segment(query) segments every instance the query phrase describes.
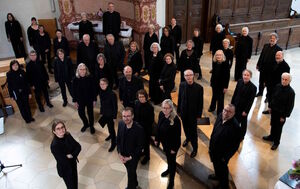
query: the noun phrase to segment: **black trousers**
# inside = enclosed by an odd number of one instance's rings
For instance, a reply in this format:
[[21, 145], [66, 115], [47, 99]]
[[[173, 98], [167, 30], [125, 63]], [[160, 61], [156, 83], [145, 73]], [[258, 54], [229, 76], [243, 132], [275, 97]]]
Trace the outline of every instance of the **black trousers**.
[[242, 116], [242, 112], [237, 112], [235, 116], [241, 127], [241, 138], [243, 139], [245, 137], [247, 130], [247, 116]]
[[118, 69], [118, 68], [115, 64], [115, 66], [111, 66], [112, 68], [112, 72], [114, 80], [115, 86], [118, 87], [119, 85]]
[[186, 140], [191, 142], [193, 149], [193, 151], [197, 151], [198, 147], [198, 143], [197, 126], [197, 119], [196, 117], [193, 121], [191, 118], [186, 118], [188, 115], [182, 117], [182, 121], [184, 130], [186, 136]]
[[227, 164], [228, 162], [225, 161], [221, 159], [215, 159], [211, 162], [213, 162], [214, 170], [215, 170], [215, 174], [218, 179], [220, 183], [220, 187], [223, 189], [229, 189], [229, 181], [228, 176], [229, 172]]
[[262, 94], [264, 90], [265, 86], [266, 79], [266, 75], [265, 72], [260, 71], [259, 78], [259, 89], [258, 93], [261, 93]]
[[176, 46], [178, 45], [176, 43], [175, 48], [176, 62], [177, 66], [178, 65], [179, 59], [179, 50], [180, 46]]
[[29, 99], [28, 94], [26, 94], [18, 96], [16, 102], [20, 111], [21, 115], [24, 120], [28, 122], [29, 121], [33, 118], [32, 117], [29, 104]]
[[235, 74], [234, 75], [235, 81], [237, 81], [242, 78], [242, 72], [246, 69], [247, 63], [247, 59], [240, 58], [236, 58], [235, 70]]
[[199, 77], [203, 78], [202, 77], [202, 72], [200, 62], [200, 58], [202, 57], [198, 58], [197, 57], [198, 62], [197, 67], [198, 65], [197, 70], [198, 68]]
[[266, 82], [266, 88], [267, 90], [266, 99], [267, 97], [269, 104], [272, 100], [273, 91], [275, 87], [276, 86], [271, 85], [270, 82]]
[[136, 170], [137, 169], [138, 161], [134, 159], [128, 161], [124, 164], [125, 166], [127, 171], [127, 175], [128, 179], [127, 189], [136, 189], [136, 188], [138, 185]]
[[62, 97], [64, 102], [67, 102], [66, 88], [66, 84], [68, 89], [68, 90], [71, 96], [73, 96], [72, 91], [72, 86], [71, 81], [62, 81], [58, 82], [58, 83], [61, 90]]
[[43, 106], [41, 102], [41, 96], [43, 93], [46, 103], [49, 104], [50, 104], [49, 96], [47, 86], [47, 84], [45, 83], [38, 87], [35, 87], [35, 91], [34, 89], [35, 94], [35, 98], [37, 103], [40, 109], [40, 107], [44, 107]]
[[174, 181], [176, 170], [176, 161], [177, 151], [175, 154], [171, 154], [171, 150], [166, 150], [165, 152], [166, 154], [168, 167], [169, 175], [169, 183], [174, 183]]
[[40, 52], [41, 57], [41, 61], [42, 61], [44, 65], [46, 63], [46, 59], [47, 57], [48, 68], [49, 72], [52, 68], [51, 57], [50, 52], [51, 54], [50, 50], [50, 48], [48, 52], [43, 51], [45, 52]]
[[284, 122], [280, 122], [280, 113], [272, 110], [271, 113], [271, 129], [270, 133], [271, 139], [273, 139], [275, 145], [279, 145], [280, 144], [280, 140], [283, 126], [285, 122], [284, 120]]
[[110, 137], [111, 137], [111, 144], [114, 144], [115, 146], [116, 142], [116, 134], [114, 126], [114, 121], [112, 117], [108, 116], [105, 116], [101, 119], [105, 120], [104, 124], [107, 124], [108, 129]]
[[150, 148], [151, 134], [151, 130], [148, 129], [150, 128], [145, 128], [144, 126], [145, 135], [144, 146], [144, 150], [145, 158], [149, 158], [150, 160]]
[[210, 107], [211, 110], [215, 110], [216, 106], [216, 102], [217, 104], [217, 114], [221, 113], [223, 111], [224, 105], [224, 97], [223, 88], [213, 87], [212, 88], [212, 97]]
[[78, 180], [77, 165], [73, 165], [75, 166], [72, 166], [72, 170], [70, 171], [62, 177], [66, 185], [67, 189], [78, 189]]
[[24, 46], [23, 41], [22, 41], [19, 39], [12, 39], [11, 42], [13, 49], [13, 50], [15, 54], [16, 58], [26, 57], [25, 50]]
[[[83, 103], [81, 103], [79, 101], [78, 106], [79, 104], [78, 111], [79, 116], [83, 122], [84, 126], [87, 127], [93, 127], [94, 123], [94, 119], [93, 106], [93, 101], [89, 102]], [[90, 119], [87, 119], [85, 111], [85, 108], [87, 108], [88, 118]]]

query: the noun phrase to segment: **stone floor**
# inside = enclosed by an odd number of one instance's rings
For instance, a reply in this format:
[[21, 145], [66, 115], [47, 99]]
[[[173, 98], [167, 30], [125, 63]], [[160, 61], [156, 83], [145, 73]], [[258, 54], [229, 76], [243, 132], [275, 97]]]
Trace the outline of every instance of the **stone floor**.
[[[56, 189], [65, 188], [63, 181], [56, 173], [56, 164], [49, 147], [52, 139], [51, 124], [53, 120], [60, 119], [65, 121], [68, 129], [74, 137], [83, 146], [79, 158], [78, 170], [79, 176], [79, 188], [98, 189], [112, 189], [125, 188], [127, 182], [126, 171], [118, 158], [116, 150], [112, 153], [106, 152], [110, 144], [104, 140], [108, 134], [107, 129], [99, 127], [96, 122], [96, 135], [90, 135], [89, 131], [81, 134], [80, 129], [82, 124], [74, 107], [70, 103], [66, 108], [62, 107], [61, 95], [53, 96], [52, 101], [54, 105], [53, 109], [46, 108], [46, 113], [34, 112], [35, 123], [26, 125], [18, 112], [6, 119], [5, 124], [5, 134], [0, 135], [0, 160], [6, 165], [23, 163], [23, 167], [15, 169], [6, 169], [7, 175], [0, 174], [0, 188], [23, 189]], [[297, 123], [300, 119], [297, 95], [300, 91], [300, 85], [296, 84], [300, 79], [296, 72], [300, 73], [300, 66], [296, 63], [300, 62], [300, 47], [285, 51], [285, 59], [290, 65], [293, 78], [291, 85], [296, 91], [296, 103], [291, 117], [287, 119], [283, 131], [281, 143], [277, 151], [270, 150], [271, 144], [262, 141], [261, 137], [269, 133], [270, 116], [261, 114], [268, 104], [264, 103], [264, 97], [256, 98], [249, 115], [248, 132], [238, 151], [229, 163], [230, 174], [237, 189], [260, 189], [273, 188], [279, 177], [285, 173], [291, 166], [292, 160], [300, 158], [300, 127]], [[200, 173], [204, 183], [200, 183], [180, 168], [176, 174], [175, 183], [175, 189], [186, 189], [205, 188], [211, 184], [206, 179], [207, 174], [214, 171], [208, 155], [208, 144], [216, 114], [207, 113], [211, 97], [211, 90], [209, 84], [211, 64], [211, 54], [206, 50], [201, 60], [203, 79], [199, 82], [204, 88], [204, 108], [206, 116], [210, 116], [211, 126], [199, 126], [199, 147], [195, 162], [199, 164]], [[167, 187], [167, 178], [161, 178], [160, 173], [167, 167], [165, 156], [159, 149], [151, 147], [151, 163], [145, 166], [138, 165], [138, 178], [140, 187], [144, 189], [149, 188], [162, 189]], [[253, 82], [258, 86], [258, 72], [254, 70], [259, 56], [253, 56], [247, 67], [253, 71]], [[183, 164], [190, 160], [185, 156], [191, 152], [191, 147], [181, 148], [176, 162]], [[229, 90], [225, 98], [225, 103], [229, 103], [236, 84], [233, 80], [233, 65]], [[95, 112], [96, 121], [99, 116], [99, 100]], [[52, 81], [50, 85], [52, 91], [57, 90], [57, 85]], [[176, 81], [178, 88], [179, 75], [177, 74]], [[160, 107], [156, 106], [155, 110], [157, 115]], [[172, 100], [177, 101], [175, 92]], [[182, 142], [185, 135], [182, 131]]]

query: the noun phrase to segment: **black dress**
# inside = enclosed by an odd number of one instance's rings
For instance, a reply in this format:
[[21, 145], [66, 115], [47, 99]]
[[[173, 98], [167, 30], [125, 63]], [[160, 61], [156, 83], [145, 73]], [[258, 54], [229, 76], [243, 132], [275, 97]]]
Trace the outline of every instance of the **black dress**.
[[16, 58], [26, 57], [25, 50], [23, 42], [24, 41], [20, 39], [23, 38], [22, 32], [20, 24], [17, 20], [13, 20], [15, 21], [6, 21], [5, 24], [6, 33], [7, 37], [10, 41], [12, 45]]
[[163, 34], [161, 38], [160, 44], [162, 57], [164, 57], [165, 54], [170, 53], [173, 55], [174, 55], [175, 45], [174, 39], [173, 36], [168, 36], [168, 37]]
[[132, 68], [132, 74], [136, 75], [135, 74], [137, 73], [139, 77], [143, 64], [143, 62], [141, 53], [139, 51], [135, 52], [133, 52], [129, 51], [128, 57], [127, 64], [128, 65]]
[[184, 75], [184, 71], [188, 69], [190, 69], [195, 73], [199, 73], [199, 61], [197, 59], [197, 54], [193, 49], [189, 51], [190, 50], [185, 49], [181, 54], [177, 68], [181, 73], [181, 82], [184, 81], [185, 81]]
[[83, 20], [79, 22], [79, 40], [82, 40], [84, 34], [89, 34], [91, 40], [94, 40], [94, 33], [92, 21], [91, 23], [89, 20], [83, 21]]
[[69, 44], [67, 39], [66, 38], [62, 36], [61, 40], [59, 41], [57, 37], [53, 40], [53, 43], [55, 56], [57, 56], [57, 50], [59, 49], [63, 49], [65, 53], [64, 52], [65, 56], [69, 56], [69, 52], [70, 52], [69, 48]]
[[149, 96], [151, 97], [151, 101], [152, 101], [156, 104], [157, 104], [161, 103], [162, 99], [162, 92], [160, 88], [159, 80], [161, 72], [163, 68], [164, 64], [163, 58], [161, 53], [160, 52], [155, 56], [152, 55], [152, 56], [150, 60], [149, 71], [149, 77], [150, 75], [149, 83]]
[[160, 75], [159, 82], [160, 85], [163, 86], [162, 96], [162, 100], [167, 99], [171, 99], [171, 93], [175, 86], [176, 68], [176, 66], [173, 62], [170, 64], [165, 63]]
[[[62, 177], [66, 185], [67, 189], [77, 189], [78, 187], [78, 183], [77, 162], [77, 158], [81, 150], [81, 145], [72, 137], [70, 133], [66, 133], [63, 138], [59, 138], [55, 135], [53, 139], [50, 146], [51, 152], [55, 158], [57, 162], [57, 171], [59, 176]], [[67, 158], [67, 154], [71, 154], [74, 158]]]
[[149, 68], [149, 61], [152, 53], [150, 49], [150, 46], [153, 44], [151, 43], [158, 42], [156, 43], [160, 42], [158, 40], [158, 35], [157, 37], [156, 33], [153, 33], [151, 37], [150, 36], [149, 32], [148, 32], [145, 34], [143, 46], [144, 54], [145, 69], [148, 70]]

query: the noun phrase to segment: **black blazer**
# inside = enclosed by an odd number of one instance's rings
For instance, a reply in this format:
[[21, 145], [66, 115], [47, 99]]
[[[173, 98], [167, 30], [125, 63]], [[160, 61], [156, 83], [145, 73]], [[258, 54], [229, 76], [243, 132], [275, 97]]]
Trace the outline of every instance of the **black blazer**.
[[30, 93], [30, 88], [28, 83], [25, 71], [19, 68], [19, 70], [17, 71], [11, 71], [7, 72], [6, 76], [7, 76], [8, 89], [10, 97], [16, 100], [21, 97], [24, 96], [28, 96], [31, 92]]
[[57, 56], [57, 50], [59, 49], [63, 49], [65, 53], [65, 56], [69, 56], [69, 52], [70, 52], [69, 48], [69, 44], [67, 39], [66, 38], [62, 36], [62, 38], [60, 42], [59, 43], [57, 36], [53, 41], [53, 43], [55, 56]]
[[115, 11], [112, 13], [108, 12], [110, 11], [105, 11], [103, 15], [103, 31], [104, 35], [111, 34], [113, 34], [115, 36], [119, 36], [121, 23], [120, 13]]
[[139, 51], [137, 52], [132, 56], [130, 60], [128, 59], [127, 65], [128, 65], [132, 68], [132, 72], [133, 74], [138, 73], [139, 76], [141, 70], [143, 66], [143, 62], [141, 53]]
[[60, 58], [55, 57], [54, 62], [54, 72], [55, 82], [62, 82], [71, 81], [74, 77], [73, 63], [72, 62], [70, 58], [65, 56], [64, 60], [62, 62]]
[[257, 68], [258, 66], [259, 71], [264, 72], [264, 71], [269, 72], [271, 72], [273, 69], [276, 63], [275, 56], [277, 51], [282, 51], [282, 48], [280, 47], [276, 44], [275, 45], [271, 47], [269, 43], [267, 44], [265, 44], [260, 55], [259, 59], [257, 63]]
[[79, 78], [75, 77], [73, 81], [73, 87], [72, 85], [73, 93], [73, 102], [76, 102], [80, 104], [90, 103], [97, 100], [97, 86], [93, 77], [89, 76], [84, 76], [86, 77], [81, 77]]
[[164, 116], [163, 112], [161, 112], [159, 113], [157, 129], [157, 134], [155, 140], [155, 141], [160, 142], [162, 143], [164, 151], [166, 152], [170, 152], [172, 150], [176, 152], [179, 150], [181, 142], [181, 123], [177, 115], [176, 118], [175, 116], [173, 125], [170, 125], [170, 120]]
[[[55, 136], [54, 137], [51, 143], [50, 149], [57, 162], [57, 170], [60, 177], [64, 177], [64, 176], [72, 174], [76, 169], [76, 161], [79, 154], [81, 150], [81, 145], [72, 137], [70, 133], [67, 133], [63, 138], [59, 138]], [[74, 157], [71, 159], [67, 158], [66, 154], [70, 154]]]
[[100, 114], [101, 114], [106, 117], [110, 117], [111, 118], [116, 119], [118, 110], [117, 96], [116, 95], [110, 88], [107, 88], [104, 92], [101, 88], [99, 92], [100, 102]]
[[144, 103], [141, 103], [137, 100], [136, 100], [134, 108], [134, 120], [140, 124], [143, 127], [146, 134], [147, 135], [151, 135], [152, 133], [152, 126], [154, 122], [154, 109], [152, 105], [148, 102]]
[[117, 142], [117, 150], [120, 155], [128, 157], [132, 156], [133, 160], [138, 161], [140, 157], [143, 148], [144, 142], [144, 133], [143, 129], [138, 123], [134, 121], [132, 127], [128, 130], [126, 124], [122, 121], [120, 121], [118, 125]]
[[275, 87], [276, 85], [281, 83], [281, 75], [285, 72], [290, 73], [290, 68], [289, 66], [285, 61], [284, 59], [282, 62], [278, 63], [277, 62], [272, 71], [270, 83], [272, 87]]
[[165, 63], [163, 68], [160, 74], [159, 83], [159, 84], [163, 86], [165, 91], [167, 92], [171, 92], [173, 89], [175, 85], [176, 70], [176, 66], [173, 62], [170, 64]]
[[214, 87], [221, 89], [229, 88], [228, 87], [230, 75], [230, 68], [228, 64], [229, 63], [225, 61], [225, 62], [220, 63], [216, 62], [213, 62], [212, 69], [212, 73], [210, 83], [211, 81], [211, 86]]
[[79, 39], [82, 40], [84, 34], [89, 34], [91, 40], [95, 39], [94, 38], [94, 33], [93, 26], [92, 22], [91, 22], [88, 20], [87, 19], [84, 23], [84, 21], [80, 21], [79, 24]]
[[40, 62], [37, 59], [35, 62], [31, 61], [28, 62], [26, 68], [28, 81], [30, 85], [31, 86], [35, 86], [33, 87], [38, 88], [42, 86], [43, 85], [47, 84], [49, 77], [44, 65]]
[[5, 26], [7, 38], [8, 38], [12, 41], [20, 41], [20, 39], [23, 35], [22, 36], [22, 32], [20, 24], [17, 20], [13, 20], [15, 21], [10, 22], [12, 21], [7, 21], [5, 22]]

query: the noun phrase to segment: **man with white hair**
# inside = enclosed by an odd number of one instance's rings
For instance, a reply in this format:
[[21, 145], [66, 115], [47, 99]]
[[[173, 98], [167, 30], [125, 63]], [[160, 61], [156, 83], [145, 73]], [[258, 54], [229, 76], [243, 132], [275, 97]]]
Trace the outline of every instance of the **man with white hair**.
[[283, 126], [285, 122], [287, 117], [289, 117], [294, 107], [295, 93], [293, 89], [290, 85], [291, 80], [291, 76], [290, 74], [286, 72], [282, 74], [281, 79], [281, 84], [278, 84], [274, 90], [272, 98], [272, 100], [269, 104], [269, 110], [268, 110], [271, 114], [271, 126], [270, 135], [266, 136], [263, 137], [263, 140], [274, 142], [273, 143], [271, 150], [276, 150], [280, 144], [280, 140]]
[[82, 12], [81, 15], [82, 20], [79, 23], [79, 40], [81, 41], [83, 37], [84, 34], [89, 34], [89, 35], [93, 41], [94, 37], [94, 32], [92, 22], [91, 23], [88, 19], [87, 21], [87, 14], [84, 12]]

